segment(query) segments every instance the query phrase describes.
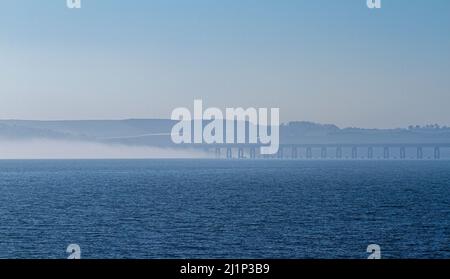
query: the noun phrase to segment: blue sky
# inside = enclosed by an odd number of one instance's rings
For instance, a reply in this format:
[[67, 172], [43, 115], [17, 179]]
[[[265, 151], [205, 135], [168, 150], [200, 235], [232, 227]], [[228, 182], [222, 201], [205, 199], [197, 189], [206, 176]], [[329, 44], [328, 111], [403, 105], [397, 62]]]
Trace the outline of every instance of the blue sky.
[[206, 106], [227, 107], [279, 107], [282, 121], [303, 120], [347, 126], [372, 127], [404, 127], [410, 124], [437, 123], [450, 126], [450, 0], [382, 0], [382, 10], [369, 10], [364, 0], [258, 0], [82, 0], [82, 10], [67, 10], [64, 0], [0, 0], [0, 119], [89, 119], [168, 118], [175, 107], [192, 107], [194, 98], [201, 98]]

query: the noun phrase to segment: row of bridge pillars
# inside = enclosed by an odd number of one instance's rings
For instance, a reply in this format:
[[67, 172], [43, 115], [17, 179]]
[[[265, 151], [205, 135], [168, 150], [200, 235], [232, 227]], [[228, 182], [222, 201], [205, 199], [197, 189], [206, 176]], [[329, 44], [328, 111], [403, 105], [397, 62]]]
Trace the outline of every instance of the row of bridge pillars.
[[[294, 159], [298, 159], [299, 157], [298, 147], [289, 147], [291, 150], [291, 154], [290, 158]], [[252, 146], [249, 150], [249, 159], [257, 159], [257, 148]], [[390, 159], [391, 156], [390, 147], [383, 147], [383, 159]], [[321, 147], [320, 152], [320, 158], [324, 159], [328, 158], [328, 147]], [[343, 148], [338, 146], [336, 149], [335, 159], [343, 159]], [[238, 150], [237, 159], [245, 159], [245, 150], [242, 146], [236, 149]], [[233, 147], [226, 147], [226, 159], [233, 159]], [[313, 147], [306, 147], [306, 159], [313, 159]], [[351, 159], [358, 159], [358, 147], [351, 147]], [[374, 159], [374, 147], [367, 147], [367, 159]], [[416, 159], [424, 159], [423, 147], [417, 147]], [[400, 159], [406, 159], [406, 147], [400, 147], [400, 151], [399, 155]], [[440, 159], [441, 157], [440, 148], [435, 146], [434, 151], [434, 159]], [[284, 148], [281, 147], [276, 155], [276, 158], [283, 159], [284, 157]], [[216, 158], [221, 158], [221, 148], [215, 148], [215, 154]], [[273, 156], [264, 155], [263, 158], [273, 158]]]
[[[233, 157], [233, 149], [230, 147], [228, 147], [224, 150], [226, 150], [226, 158], [228, 159], [232, 159]], [[238, 148], [238, 153], [237, 155], [238, 159], [244, 159], [245, 157], [245, 152], [244, 148]], [[251, 149], [250, 147], [249, 155], [251, 159], [255, 159], [257, 155], [256, 148], [252, 147]], [[221, 158], [221, 148], [216, 148], [215, 151], [215, 157], [217, 158]]]
[[[435, 147], [434, 150], [434, 157], [435, 159], [439, 159], [441, 158], [441, 154], [440, 149], [439, 147]], [[420, 146], [418, 149], [417, 147], [417, 158], [419, 159], [423, 159], [424, 155], [423, 154], [423, 150]]]

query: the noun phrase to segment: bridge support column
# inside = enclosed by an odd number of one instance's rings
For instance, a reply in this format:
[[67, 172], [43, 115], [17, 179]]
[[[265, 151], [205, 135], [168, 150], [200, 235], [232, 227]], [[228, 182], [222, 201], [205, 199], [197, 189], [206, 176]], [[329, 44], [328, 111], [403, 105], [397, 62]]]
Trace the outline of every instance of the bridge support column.
[[292, 159], [297, 159], [298, 157], [298, 151], [297, 147], [292, 147], [291, 151], [291, 155]]
[[311, 147], [307, 147], [306, 152], [306, 158], [308, 159], [312, 159], [312, 149]]
[[434, 158], [435, 160], [439, 160], [440, 158], [440, 149], [439, 147], [435, 147], [434, 150]]
[[384, 147], [383, 154], [383, 158], [386, 159], [390, 159], [390, 152], [389, 147]]
[[243, 159], [244, 157], [244, 148], [240, 147], [239, 149], [238, 147], [238, 159]]
[[220, 147], [216, 147], [218, 148], [215, 148], [215, 157], [216, 159], [220, 159], [221, 155], [221, 151]]
[[421, 146], [420, 146], [418, 147], [417, 148], [417, 160], [422, 160], [423, 158], [423, 150]]
[[373, 147], [368, 147], [368, 154], [367, 155], [368, 159], [373, 159]]
[[250, 150], [250, 157], [251, 159], [255, 159], [256, 157], [256, 149], [255, 147], [251, 147]]
[[282, 146], [281, 148], [280, 146], [277, 154], [277, 158], [279, 159], [283, 159], [284, 157], [283, 150]]
[[423, 158], [423, 151], [422, 147], [417, 147], [417, 158], [418, 160], [422, 160]]
[[358, 158], [357, 151], [357, 147], [352, 147], [352, 159], [357, 159]]
[[321, 159], [326, 159], [327, 157], [327, 149], [326, 147], [322, 147], [321, 150]]
[[405, 147], [401, 147], [400, 150], [400, 159], [404, 160], [405, 158], [406, 160], [406, 149]]
[[342, 159], [342, 147], [338, 146], [336, 149], [336, 158], [338, 159]]
[[226, 152], [226, 157], [227, 159], [231, 159], [233, 158], [232, 155], [232, 149], [231, 147], [227, 147]]

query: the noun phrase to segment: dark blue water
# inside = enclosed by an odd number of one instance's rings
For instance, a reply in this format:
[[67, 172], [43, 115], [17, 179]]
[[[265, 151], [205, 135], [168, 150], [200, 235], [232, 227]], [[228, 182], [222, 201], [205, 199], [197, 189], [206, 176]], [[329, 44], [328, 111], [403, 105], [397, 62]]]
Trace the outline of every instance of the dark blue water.
[[372, 243], [380, 244], [383, 258], [450, 258], [450, 161], [392, 161], [388, 162], [366, 161], [225, 161], [203, 160], [120, 160], [76, 161], [0, 161], [0, 258], [67, 258], [66, 247], [72, 243], [80, 244], [83, 258], [367, 258], [366, 247]]

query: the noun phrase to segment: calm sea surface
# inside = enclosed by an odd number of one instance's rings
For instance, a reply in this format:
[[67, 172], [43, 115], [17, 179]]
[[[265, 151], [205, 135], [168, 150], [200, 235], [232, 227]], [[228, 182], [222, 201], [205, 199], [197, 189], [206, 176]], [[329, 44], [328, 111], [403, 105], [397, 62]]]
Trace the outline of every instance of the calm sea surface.
[[372, 243], [380, 244], [383, 258], [450, 258], [450, 161], [242, 161], [190, 160], [89, 160], [31, 161], [0, 161], [0, 258], [67, 258], [66, 247], [73, 242], [81, 246], [81, 258], [367, 258], [366, 247]]

